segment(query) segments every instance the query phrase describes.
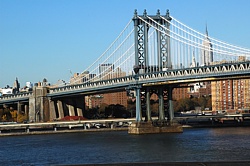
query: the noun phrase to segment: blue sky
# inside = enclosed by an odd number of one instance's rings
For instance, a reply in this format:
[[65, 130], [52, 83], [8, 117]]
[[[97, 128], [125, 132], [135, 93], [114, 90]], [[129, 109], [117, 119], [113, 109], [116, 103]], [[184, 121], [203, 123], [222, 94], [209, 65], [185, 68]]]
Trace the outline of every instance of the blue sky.
[[27, 81], [35, 82], [42, 81], [45, 77], [51, 84], [56, 83], [58, 79], [69, 80], [71, 75], [70, 70], [73, 72], [81, 72], [103, 53], [106, 49], [114, 40], [133, 16], [134, 9], [138, 9], [138, 14], [142, 14], [145, 8], [149, 15], [155, 15], [158, 8], [163, 15], [168, 8], [172, 16], [196, 30], [205, 33], [205, 26], [207, 22], [209, 35], [232, 44], [250, 48], [250, 14], [249, 12], [250, 0], [146, 0], [0, 0], [0, 87], [4, 87], [7, 85], [13, 86], [16, 76], [23, 87]]

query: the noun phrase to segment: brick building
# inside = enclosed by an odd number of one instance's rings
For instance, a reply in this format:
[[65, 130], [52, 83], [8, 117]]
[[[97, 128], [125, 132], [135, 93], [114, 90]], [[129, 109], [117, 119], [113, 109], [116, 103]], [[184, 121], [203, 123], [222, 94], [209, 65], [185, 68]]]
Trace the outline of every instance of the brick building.
[[250, 79], [240, 79], [236, 80], [229, 80], [213, 81], [212, 84], [212, 109], [215, 110], [221, 110], [234, 109], [234, 110], [246, 108], [250, 108]]

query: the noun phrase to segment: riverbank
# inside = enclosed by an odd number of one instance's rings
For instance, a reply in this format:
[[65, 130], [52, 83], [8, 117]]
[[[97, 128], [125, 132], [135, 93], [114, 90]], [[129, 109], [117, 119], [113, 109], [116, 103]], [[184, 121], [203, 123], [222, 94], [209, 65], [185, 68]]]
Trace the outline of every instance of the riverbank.
[[[82, 129], [63, 129], [55, 131], [53, 130], [47, 130], [45, 129], [37, 131], [31, 131], [27, 132], [23, 131], [15, 131], [5, 132], [7, 133], [2, 132], [0, 133], [0, 137], [13, 136], [19, 136], [36, 135], [54, 134], [70, 133], [74, 133], [91, 132], [105, 132], [122, 131], [128, 131], [128, 127], [118, 127], [116, 128], [100, 128]], [[199, 125], [195, 124], [197, 125], [182, 125], [182, 127], [187, 129], [190, 128], [212, 128], [235, 127], [249, 127], [250, 125], [235, 125], [229, 124], [231, 125]]]
[[193, 116], [191, 117], [182, 117], [176, 118], [177, 122], [183, 126], [184, 127], [190, 127], [197, 128], [202, 127], [200, 128], [207, 127], [241, 127], [250, 126], [250, 120], [249, 118], [242, 120], [244, 119], [240, 119], [237, 117], [230, 117], [224, 118], [208, 117], [204, 116], [202, 117], [197, 116]]
[[[128, 131], [128, 127], [136, 120], [133, 118], [130, 119], [114, 119], [92, 120], [75, 121], [53, 122], [41, 123], [19, 124], [10, 124], [0, 125], [0, 137], [5, 136], [15, 136], [30, 135], [53, 134], [67, 133], [82, 132], [97, 132], [120, 131]], [[222, 121], [215, 118], [204, 116], [197, 116], [193, 117], [176, 117], [176, 121], [181, 124], [183, 128], [202, 128], [225, 127], [245, 127], [250, 126], [250, 119], [246, 119], [243, 121], [235, 118], [231, 119], [225, 119]]]
[[53, 131], [38, 131], [22, 132], [16, 132], [2, 133], [1, 132], [0, 137], [9, 136], [18, 136], [35, 135], [52, 134], [70, 133], [83, 132], [103, 132], [120, 131], [126, 131], [129, 129], [126, 127], [122, 127], [124, 128], [112, 128], [114, 129], [108, 128], [91, 129], [83, 130], [85, 129], [69, 129]]
[[101, 120], [93, 120], [71, 121], [60, 121], [41, 123], [30, 123], [24, 124], [20, 123], [8, 124], [0, 125], [0, 136], [22, 135], [27, 135], [48, 134], [64, 133], [77, 132], [86, 132], [107, 131], [114, 131], [127, 130], [127, 127], [135, 120], [133, 119], [103, 119]]

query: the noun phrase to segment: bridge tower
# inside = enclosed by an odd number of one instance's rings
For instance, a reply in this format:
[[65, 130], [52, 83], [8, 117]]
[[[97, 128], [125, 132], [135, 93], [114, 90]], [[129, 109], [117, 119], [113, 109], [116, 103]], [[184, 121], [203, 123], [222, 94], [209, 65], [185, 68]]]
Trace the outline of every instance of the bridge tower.
[[[148, 16], [145, 9], [143, 15], [138, 15], [135, 9], [133, 20], [134, 24], [135, 56], [135, 64], [133, 68], [135, 75], [136, 84], [129, 87], [135, 90], [136, 94], [136, 123], [133, 123], [129, 128], [128, 132], [131, 134], [156, 133], [165, 132], [182, 132], [182, 128], [180, 126], [168, 125], [165, 119], [164, 106], [164, 86], [157, 86], [156, 88], [151, 87], [143, 88], [138, 82], [140, 73], [148, 73], [152, 72], [150, 67], [154, 67], [158, 71], [165, 71], [170, 68], [171, 70], [172, 66], [170, 51], [170, 22], [172, 19], [169, 15], [169, 11], [168, 9], [165, 16], [161, 16], [159, 9], [155, 16]], [[156, 66], [150, 66], [149, 47], [148, 41], [149, 39], [149, 33], [150, 27], [148, 24], [148, 22], [152, 23], [156, 29], [156, 55], [151, 55], [157, 57], [157, 62]], [[156, 90], [159, 100], [159, 115], [158, 120], [159, 124], [153, 124], [152, 122], [150, 106], [150, 90]], [[145, 122], [142, 121], [141, 98], [141, 90], [145, 91], [146, 113]], [[170, 120], [174, 119], [172, 113], [173, 112], [172, 103], [172, 94], [172, 90], [170, 87], [167, 89], [169, 96], [168, 94]]]
[[[172, 65], [170, 53], [170, 33], [169, 29], [170, 27], [170, 23], [168, 23], [173, 19], [169, 16], [169, 10], [167, 10], [166, 15], [161, 17], [159, 9], [156, 14], [156, 15], [148, 17], [145, 9], [143, 15], [139, 15], [137, 14], [137, 10], [135, 10], [133, 19], [134, 25], [134, 31], [135, 37], [134, 35], [135, 45], [135, 61], [134, 70], [136, 74], [138, 73], [140, 69], [144, 69], [146, 71], [144, 72], [149, 72], [149, 61], [148, 52], [149, 48], [148, 43], [148, 39], [149, 25], [142, 20], [144, 20], [147, 22], [152, 22], [151, 19], [158, 23], [156, 26], [159, 29], [156, 31], [157, 35], [157, 60], [158, 58], [157, 67], [160, 72], [161, 71], [168, 68], [171, 68]], [[166, 27], [166, 29], [162, 28], [159, 24], [165, 27]], [[162, 17], [169, 21], [165, 21]], [[166, 33], [161, 33], [164, 32]]]
[[[169, 11], [168, 9], [165, 16], [161, 16], [159, 9], [155, 15], [149, 17], [145, 9], [143, 15], [138, 15], [135, 9], [133, 20], [134, 24], [135, 54], [135, 60], [134, 71], [136, 75], [135, 77], [136, 81], [138, 79], [138, 75], [140, 71], [145, 72], [151, 72], [150, 69], [148, 50], [149, 50], [148, 40], [149, 26], [146, 22], [150, 22], [154, 23], [158, 30], [156, 30], [157, 37], [156, 42], [157, 48], [157, 52], [156, 50], [157, 55], [152, 55], [157, 57], [157, 71], [162, 71], [166, 70], [172, 66], [170, 52], [170, 24], [169, 22], [173, 19], [169, 15]], [[141, 98], [140, 94], [141, 89], [140, 86], [135, 86], [136, 96], [136, 121], [139, 122], [141, 121], [141, 104], [140, 100]], [[160, 104], [159, 110], [160, 114], [159, 120], [164, 120], [165, 117], [164, 112], [163, 92], [163, 88], [159, 88], [158, 90], [159, 94]], [[146, 99], [147, 103], [147, 114], [149, 114], [149, 99]], [[151, 96], [146, 95], [146, 98]], [[167, 28], [165, 30], [162, 26]], [[154, 20], [154, 22], [151, 21]]]

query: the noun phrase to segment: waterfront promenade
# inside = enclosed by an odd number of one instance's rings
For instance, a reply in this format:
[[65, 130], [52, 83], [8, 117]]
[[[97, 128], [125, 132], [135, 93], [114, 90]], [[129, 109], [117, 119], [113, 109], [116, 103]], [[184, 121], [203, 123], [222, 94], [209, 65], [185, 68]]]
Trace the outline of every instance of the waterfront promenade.
[[[0, 136], [23, 135], [48, 134], [64, 133], [81, 132], [85, 132], [108, 131], [119, 131], [128, 130], [128, 126], [135, 122], [135, 118], [126, 118], [128, 119], [120, 118], [113, 118], [111, 119], [102, 119], [86, 120], [58, 121], [39, 123], [13, 123], [15, 122], [8, 123], [4, 123], [0, 124]], [[213, 115], [201, 116], [195, 115], [183, 116], [175, 117], [175, 122], [180, 123], [184, 128], [195, 127], [235, 127], [250, 126], [250, 119], [249, 115], [245, 116], [239, 114], [237, 115]], [[154, 117], [152, 122], [157, 124], [157, 117]]]
[[106, 119], [90, 120], [68, 121], [56, 121], [52, 122], [36, 123], [19, 123], [1, 124], [0, 127], [0, 132], [1, 130], [0, 136], [19, 135], [25, 135], [30, 134], [28, 135], [37, 134], [46, 134], [61, 133], [74, 132], [95, 131], [104, 131], [127, 130], [128, 125], [135, 121], [135, 118], [126, 119], [120, 118], [116, 118], [118, 119]]

